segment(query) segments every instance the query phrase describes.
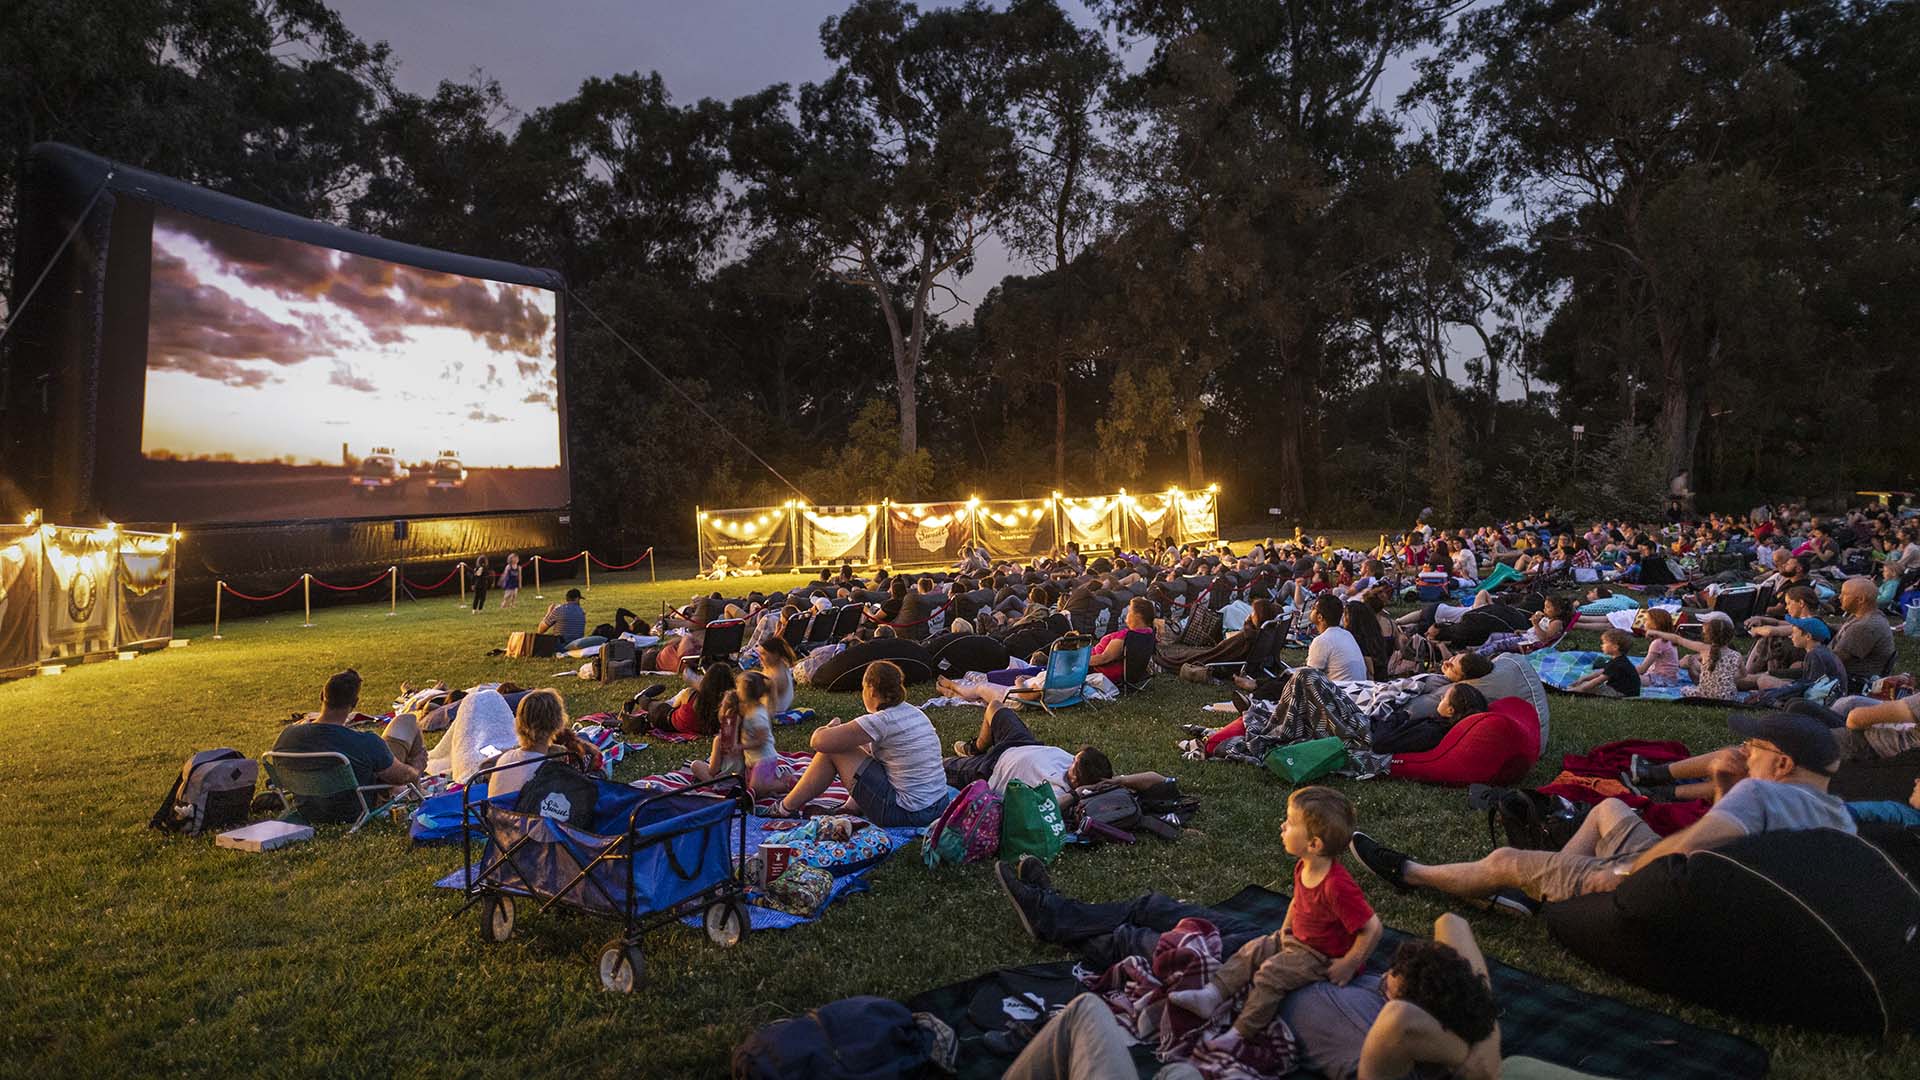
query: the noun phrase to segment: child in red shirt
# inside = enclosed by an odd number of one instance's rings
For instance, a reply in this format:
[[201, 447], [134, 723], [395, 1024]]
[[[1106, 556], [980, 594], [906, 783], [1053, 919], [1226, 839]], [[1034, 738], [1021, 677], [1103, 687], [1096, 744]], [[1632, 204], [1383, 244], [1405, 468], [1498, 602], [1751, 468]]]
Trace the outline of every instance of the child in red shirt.
[[1356, 823], [1353, 803], [1338, 791], [1319, 785], [1294, 790], [1281, 831], [1284, 849], [1296, 858], [1293, 899], [1279, 931], [1248, 943], [1217, 970], [1208, 986], [1169, 994], [1172, 1004], [1207, 1017], [1244, 989], [1249, 993], [1232, 1029], [1212, 1040], [1217, 1049], [1227, 1050], [1268, 1027], [1286, 993], [1323, 979], [1344, 986], [1358, 973], [1383, 934], [1382, 925], [1350, 873], [1336, 859], [1347, 848]]

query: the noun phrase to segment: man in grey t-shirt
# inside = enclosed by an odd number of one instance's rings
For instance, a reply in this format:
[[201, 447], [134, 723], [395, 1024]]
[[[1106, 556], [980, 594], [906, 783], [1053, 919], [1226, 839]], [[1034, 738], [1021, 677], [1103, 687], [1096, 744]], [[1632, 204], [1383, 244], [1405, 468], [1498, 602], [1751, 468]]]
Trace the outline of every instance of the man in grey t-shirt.
[[1853, 691], [1862, 690], [1868, 679], [1885, 673], [1895, 653], [1895, 644], [1890, 624], [1877, 608], [1877, 593], [1871, 581], [1864, 577], [1852, 577], [1843, 584], [1840, 596], [1841, 607], [1849, 617], [1834, 636], [1832, 651], [1846, 667]]
[[1593, 892], [1613, 891], [1626, 876], [1664, 856], [1715, 848], [1755, 833], [1826, 828], [1852, 833], [1856, 828], [1842, 801], [1827, 792], [1828, 781], [1840, 755], [1834, 735], [1820, 720], [1794, 713], [1733, 714], [1729, 727], [1746, 742], [1719, 752], [1711, 764], [1715, 806], [1702, 818], [1685, 829], [1662, 839], [1622, 800], [1610, 799], [1596, 805], [1560, 852], [1500, 848], [1475, 863], [1425, 865], [1356, 831], [1352, 849], [1363, 864], [1397, 887], [1424, 886], [1458, 897], [1519, 904], [1516, 889], [1532, 901], [1558, 901]]

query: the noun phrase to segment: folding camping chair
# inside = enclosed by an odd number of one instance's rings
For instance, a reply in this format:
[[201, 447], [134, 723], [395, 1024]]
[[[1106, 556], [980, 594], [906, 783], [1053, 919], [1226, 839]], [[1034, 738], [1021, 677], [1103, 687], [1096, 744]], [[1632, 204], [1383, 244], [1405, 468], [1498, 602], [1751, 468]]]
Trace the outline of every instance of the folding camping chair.
[[1123, 675], [1120, 686], [1121, 693], [1143, 691], [1154, 673], [1154, 661], [1157, 645], [1156, 635], [1144, 632], [1136, 633], [1128, 632], [1123, 639]]
[[690, 668], [703, 672], [717, 662], [733, 660], [740, 650], [744, 639], [746, 622], [740, 618], [710, 622], [705, 628], [701, 652], [682, 656], [680, 662], [683, 674]]
[[370, 820], [408, 796], [418, 799], [421, 794], [413, 784], [404, 785], [400, 795], [393, 795], [394, 785], [384, 783], [360, 784], [348, 758], [340, 752], [293, 752], [269, 751], [261, 755], [261, 762], [267, 774], [268, 788], [282, 798], [290, 810], [301, 812], [303, 805], [352, 794], [360, 810], [347, 832], [355, 833]]
[[[1038, 695], [1039, 704], [1050, 715], [1057, 709], [1085, 703], [1084, 686], [1089, 671], [1092, 643], [1084, 637], [1070, 635], [1056, 641], [1050, 649], [1043, 683]], [[1063, 695], [1059, 701], [1048, 701], [1049, 697], [1055, 694]]]
[[802, 620], [797, 613], [794, 617], [788, 618], [781, 632], [781, 637], [798, 652], [805, 641], [807, 633], [811, 627], [813, 618]]

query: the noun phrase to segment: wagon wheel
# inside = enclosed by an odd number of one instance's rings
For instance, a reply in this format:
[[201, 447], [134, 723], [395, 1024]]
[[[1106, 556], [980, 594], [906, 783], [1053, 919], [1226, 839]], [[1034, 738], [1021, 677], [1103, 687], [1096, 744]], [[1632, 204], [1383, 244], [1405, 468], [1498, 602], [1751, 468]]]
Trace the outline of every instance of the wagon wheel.
[[600, 983], [603, 989], [613, 992], [630, 993], [645, 979], [645, 961], [641, 948], [636, 944], [628, 944], [624, 938], [615, 938], [604, 946], [599, 954], [597, 967]]
[[730, 948], [736, 945], [743, 939], [750, 925], [745, 905], [738, 898], [714, 902], [704, 910], [704, 927], [710, 940], [723, 947]]
[[504, 943], [510, 939], [515, 928], [516, 909], [513, 897], [490, 894], [482, 897], [479, 904], [480, 928], [483, 940], [493, 943]]

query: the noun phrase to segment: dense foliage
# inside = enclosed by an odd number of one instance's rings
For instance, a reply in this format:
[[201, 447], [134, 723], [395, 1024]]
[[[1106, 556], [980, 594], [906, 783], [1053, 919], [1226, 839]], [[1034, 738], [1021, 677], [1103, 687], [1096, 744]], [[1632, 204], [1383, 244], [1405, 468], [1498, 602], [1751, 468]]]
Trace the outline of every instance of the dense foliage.
[[[396, 90], [389, 49], [360, 40], [319, 0], [26, 1], [0, 39], [0, 249], [11, 249], [17, 175], [31, 143], [54, 139], [286, 209], [429, 245], [561, 269], [575, 288], [567, 366], [578, 512], [599, 541], [685, 543], [692, 506], [777, 502], [794, 494], [741, 448], [748, 443], [816, 501], [863, 501], [880, 493], [1027, 495], [1126, 484], [1223, 482], [1229, 515], [1251, 520], [1269, 505], [1307, 522], [1397, 519], [1428, 504], [1453, 517], [1550, 505], [1580, 511], [1651, 511], [1680, 472], [1708, 505], [1915, 482], [1916, 317], [1920, 315], [1920, 8], [1846, 0], [1673, 4], [1630, 0], [1093, 0], [1068, 12], [1051, 0], [920, 8], [893, 0], [857, 0], [820, 30], [834, 73], [819, 84], [771, 87], [732, 102], [676, 102], [656, 73], [589, 78], [573, 98], [523, 115], [482, 75], [423, 98]], [[950, 289], [992, 237], [1030, 266], [967, 311]], [[1417, 69], [1412, 89], [1386, 101], [1382, 73]], [[620, 342], [624, 338], [675, 382], [674, 394]]]

